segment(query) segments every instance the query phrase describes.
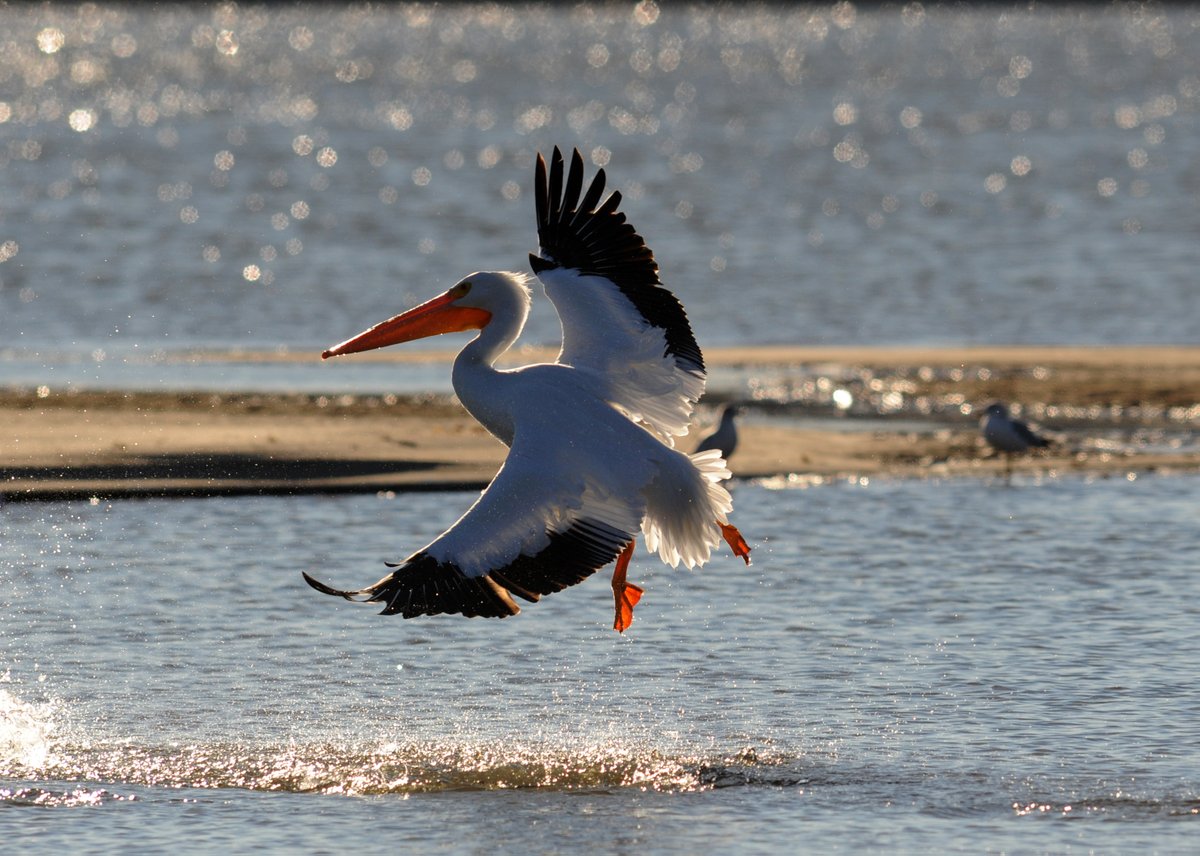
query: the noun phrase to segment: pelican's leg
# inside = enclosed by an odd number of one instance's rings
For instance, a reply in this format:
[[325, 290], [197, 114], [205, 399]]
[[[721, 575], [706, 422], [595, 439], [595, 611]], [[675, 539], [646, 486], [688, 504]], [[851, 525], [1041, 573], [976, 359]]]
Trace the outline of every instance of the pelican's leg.
[[612, 586], [615, 604], [614, 630], [622, 632], [632, 624], [633, 609], [640, 599], [644, 589], [637, 585], [626, 581], [626, 571], [634, 551], [636, 539], [632, 539], [618, 557], [612, 576]]
[[731, 524], [717, 522], [724, 538], [736, 556], [743, 558], [746, 564], [750, 565], [750, 548], [737, 528]]

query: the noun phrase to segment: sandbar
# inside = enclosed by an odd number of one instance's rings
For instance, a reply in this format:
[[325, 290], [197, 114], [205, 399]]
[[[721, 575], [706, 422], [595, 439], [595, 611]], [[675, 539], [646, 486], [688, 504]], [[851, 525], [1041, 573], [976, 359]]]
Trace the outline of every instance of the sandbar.
[[[843, 413], [816, 400], [757, 400], [747, 394], [739, 449], [730, 464], [736, 478], [814, 481], [878, 477], [997, 477], [1010, 467], [1018, 472], [1119, 474], [1200, 469], [1194, 437], [1200, 424], [1200, 346], [894, 348], [762, 346], [706, 350], [708, 367], [783, 377], [858, 378], [865, 389], [898, 389], [904, 402], [934, 402], [898, 415]], [[449, 395], [366, 395], [204, 392], [76, 391], [0, 390], [0, 497], [5, 501], [460, 489], [481, 490], [502, 462], [505, 452]], [[977, 410], [993, 399], [1018, 403], [1056, 437], [1053, 449], [1008, 461], [986, 449], [977, 433]], [[701, 402], [692, 435], [678, 442], [687, 451], [713, 423], [720, 399]], [[364, 358], [392, 362], [451, 361], [451, 352], [362, 354]], [[1138, 446], [1118, 438], [1151, 429], [1171, 436], [1173, 442]], [[308, 360], [313, 356], [269, 353], [259, 359]], [[532, 360], [553, 358], [552, 352], [521, 354]]]

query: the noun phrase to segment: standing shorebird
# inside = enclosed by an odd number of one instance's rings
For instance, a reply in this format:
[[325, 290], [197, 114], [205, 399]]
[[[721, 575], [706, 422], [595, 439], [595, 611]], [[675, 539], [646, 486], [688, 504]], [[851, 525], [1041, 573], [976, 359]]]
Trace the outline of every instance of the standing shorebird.
[[1007, 408], [1004, 404], [997, 402], [989, 405], [986, 409], [980, 423], [983, 438], [994, 450], [1005, 455], [1006, 465], [1006, 474], [1011, 475], [1012, 455], [1023, 453], [1032, 448], [1044, 448], [1049, 446], [1051, 442], [1033, 432], [1025, 422], [1011, 417]]
[[728, 462], [737, 448], [738, 440], [738, 432], [735, 420], [740, 410], [734, 405], [726, 405], [722, 410], [718, 427], [710, 434], [700, 441], [695, 450], [697, 452], [716, 450], [720, 452], [723, 459]]
[[564, 341], [556, 362], [499, 370], [494, 362], [514, 344], [526, 321], [531, 301], [528, 275], [508, 272], [474, 272], [443, 294], [323, 352], [324, 359], [445, 333], [479, 331], [453, 362], [453, 386], [462, 404], [489, 432], [511, 448], [503, 466], [475, 503], [442, 535], [399, 563], [381, 580], [361, 590], [341, 591], [303, 575], [317, 591], [383, 605], [384, 614], [506, 617], [520, 611], [513, 597], [531, 601], [578, 583], [613, 560], [614, 630], [625, 631], [643, 590], [625, 579], [639, 530], [665, 564], [703, 566], [722, 539], [748, 564], [750, 548], [729, 519], [733, 500], [721, 483], [730, 473], [717, 450], [687, 455], [674, 448], [674, 437], [684, 434], [707, 379], [703, 359], [680, 301], [661, 285], [654, 255], [618, 209], [622, 196], [616, 191], [602, 201], [606, 178], [601, 168], [583, 193], [584, 163], [576, 150], [565, 177], [563, 157], [556, 147], [549, 165], [536, 157], [535, 192], [539, 253], [529, 255], [531, 266], [560, 315]]

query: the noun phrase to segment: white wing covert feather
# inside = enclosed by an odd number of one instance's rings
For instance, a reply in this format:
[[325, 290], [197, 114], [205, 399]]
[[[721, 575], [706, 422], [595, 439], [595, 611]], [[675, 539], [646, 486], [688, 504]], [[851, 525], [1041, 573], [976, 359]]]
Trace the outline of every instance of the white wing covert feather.
[[605, 183], [604, 171], [599, 169], [582, 200], [583, 160], [576, 149], [564, 189], [563, 157], [556, 147], [549, 170], [539, 155], [535, 184], [540, 252], [529, 259], [561, 319], [564, 343], [558, 361], [595, 374], [608, 401], [671, 446], [674, 437], [685, 434], [696, 402], [704, 392], [706, 375], [703, 358], [682, 306], [674, 295], [662, 286], [653, 254], [617, 207], [622, 197], [615, 191], [601, 204]]

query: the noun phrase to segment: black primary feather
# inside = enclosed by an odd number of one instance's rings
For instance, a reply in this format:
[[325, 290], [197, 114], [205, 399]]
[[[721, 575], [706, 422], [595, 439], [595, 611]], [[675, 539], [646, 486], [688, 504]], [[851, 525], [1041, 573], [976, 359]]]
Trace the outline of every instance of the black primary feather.
[[477, 577], [469, 577], [453, 562], [437, 560], [424, 551], [416, 553], [375, 584], [356, 591], [337, 590], [304, 573], [305, 581], [319, 592], [352, 600], [384, 604], [381, 614], [400, 614], [406, 618], [444, 613], [458, 613], [468, 617], [506, 617], [520, 612], [510, 593], [530, 602], [583, 581], [598, 569], [613, 561], [630, 542], [633, 536], [603, 523], [578, 520], [562, 531], [548, 532], [549, 544], [535, 555], [520, 555], [507, 565]]

